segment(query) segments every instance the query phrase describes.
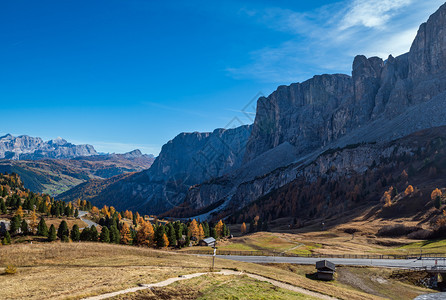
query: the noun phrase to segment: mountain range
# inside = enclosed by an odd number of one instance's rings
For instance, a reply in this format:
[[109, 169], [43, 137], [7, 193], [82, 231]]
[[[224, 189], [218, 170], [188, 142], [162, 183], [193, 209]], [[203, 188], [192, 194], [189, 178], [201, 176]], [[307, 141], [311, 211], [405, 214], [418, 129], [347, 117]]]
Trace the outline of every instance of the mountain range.
[[98, 154], [92, 145], [74, 145], [61, 138], [44, 142], [41, 138], [25, 136], [14, 137], [9, 134], [0, 138], [0, 173], [16, 173], [22, 177], [25, 187], [35, 192], [46, 193], [55, 196], [91, 179], [106, 179], [117, 175], [142, 171], [149, 168], [154, 160], [154, 156], [142, 154], [140, 150], [136, 150], [123, 154]]
[[[296, 181], [311, 184], [323, 178], [342, 178], [364, 173], [381, 163], [394, 164], [385, 159], [395, 156], [382, 154], [389, 150], [389, 143], [423, 130], [446, 125], [446, 8], [444, 4], [420, 27], [409, 52], [397, 57], [389, 56], [386, 60], [376, 57], [358, 56], [354, 58], [351, 75], [338, 74], [316, 76], [304, 82], [279, 87], [270, 96], [258, 98], [255, 124], [231, 129], [218, 129], [211, 133], [182, 133], [166, 144], [150, 169], [134, 174], [108, 184], [89, 199], [96, 205], [114, 205], [118, 210], [131, 209], [154, 214], [163, 213], [167, 216], [211, 218], [215, 216], [224, 216], [248, 209], [257, 201], [271, 195], [279, 198], [281, 193], [274, 193]], [[322, 207], [327, 200], [322, 198], [309, 204], [308, 210], [313, 212], [317, 207]], [[416, 152], [421, 145], [407, 150], [407, 155]], [[67, 200], [71, 199], [69, 190], [64, 196]], [[303, 200], [296, 195], [296, 204]]]

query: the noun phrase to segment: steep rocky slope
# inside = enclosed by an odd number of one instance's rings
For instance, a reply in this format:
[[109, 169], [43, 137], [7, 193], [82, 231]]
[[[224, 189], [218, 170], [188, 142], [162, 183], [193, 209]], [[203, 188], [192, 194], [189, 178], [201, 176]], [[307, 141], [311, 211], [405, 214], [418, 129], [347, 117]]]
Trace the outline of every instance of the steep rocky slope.
[[67, 159], [82, 156], [90, 156], [98, 154], [91, 145], [74, 145], [61, 138], [59, 138], [45, 142], [40, 138], [27, 136], [25, 135], [17, 137], [8, 134], [0, 138], [0, 158], [16, 160], [23, 159], [33, 160], [37, 159], [50, 158]]

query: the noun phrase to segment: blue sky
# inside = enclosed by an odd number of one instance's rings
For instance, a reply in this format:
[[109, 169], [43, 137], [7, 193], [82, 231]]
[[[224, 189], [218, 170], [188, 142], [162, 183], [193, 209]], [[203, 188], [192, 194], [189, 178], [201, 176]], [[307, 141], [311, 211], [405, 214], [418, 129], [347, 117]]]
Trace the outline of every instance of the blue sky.
[[192, 1], [92, 0], [86, 1], [6, 0], [0, 2], [0, 133], [25, 134], [50, 139], [60, 136], [75, 143], [90, 143], [100, 152], [123, 152], [138, 148], [144, 152], [158, 154], [162, 145], [181, 132], [204, 131], [252, 123], [256, 97], [261, 94], [268, 95], [280, 85], [302, 81], [322, 73], [351, 73], [352, 60], [356, 54], [375, 55], [386, 58], [390, 54], [397, 55], [407, 52], [418, 28], [443, 2], [435, 0], [423, 1], [405, 0], [287, 1], [224, 1], [217, 4], [213, 1]]

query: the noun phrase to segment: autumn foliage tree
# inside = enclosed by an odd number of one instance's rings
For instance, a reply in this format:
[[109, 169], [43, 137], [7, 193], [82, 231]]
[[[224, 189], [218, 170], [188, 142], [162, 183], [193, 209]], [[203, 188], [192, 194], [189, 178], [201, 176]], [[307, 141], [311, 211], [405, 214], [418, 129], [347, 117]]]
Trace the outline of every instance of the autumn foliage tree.
[[139, 245], [146, 246], [150, 246], [153, 244], [154, 236], [154, 232], [153, 227], [150, 222], [143, 222], [137, 232], [137, 244]]
[[193, 219], [190, 224], [188, 228], [189, 228], [189, 231], [190, 235], [196, 239], [200, 238], [199, 237], [199, 229], [197, 221], [194, 219]]
[[121, 236], [121, 243], [127, 245], [131, 243], [131, 234], [129, 226], [124, 222], [122, 226], [122, 228], [120, 232]]
[[440, 209], [442, 203], [441, 199], [442, 193], [440, 189], [436, 188], [431, 194], [431, 198], [434, 202], [434, 206], [438, 209]]
[[246, 233], [247, 229], [245, 222], [243, 222], [243, 224], [241, 226], [241, 233], [244, 234]]
[[410, 185], [406, 188], [405, 193], [406, 197], [407, 196], [411, 195], [414, 191], [414, 189], [412, 185]]
[[223, 220], [220, 220], [215, 227], [215, 229], [217, 237], [223, 237], [224, 235], [224, 225], [222, 221]]

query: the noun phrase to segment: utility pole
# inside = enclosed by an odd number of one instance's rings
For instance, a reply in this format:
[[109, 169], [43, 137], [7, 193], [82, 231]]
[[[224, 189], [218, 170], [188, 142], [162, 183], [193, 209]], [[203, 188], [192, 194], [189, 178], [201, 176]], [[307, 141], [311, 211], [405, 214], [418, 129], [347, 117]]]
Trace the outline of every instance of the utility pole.
[[214, 269], [215, 259], [217, 247], [216, 249], [216, 241], [214, 242], [214, 246], [213, 251], [214, 249], [213, 255], [212, 266], [211, 270], [213, 273]]

